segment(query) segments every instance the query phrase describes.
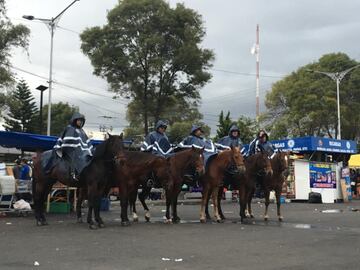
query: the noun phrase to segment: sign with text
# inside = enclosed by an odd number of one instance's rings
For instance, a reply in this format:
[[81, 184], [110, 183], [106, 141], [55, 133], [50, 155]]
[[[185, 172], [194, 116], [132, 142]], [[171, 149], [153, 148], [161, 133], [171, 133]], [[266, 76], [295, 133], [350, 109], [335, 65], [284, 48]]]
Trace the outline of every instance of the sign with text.
[[324, 163], [311, 162], [309, 163], [310, 175], [310, 188], [328, 188], [335, 189], [336, 187], [336, 172], [332, 169], [332, 165]]

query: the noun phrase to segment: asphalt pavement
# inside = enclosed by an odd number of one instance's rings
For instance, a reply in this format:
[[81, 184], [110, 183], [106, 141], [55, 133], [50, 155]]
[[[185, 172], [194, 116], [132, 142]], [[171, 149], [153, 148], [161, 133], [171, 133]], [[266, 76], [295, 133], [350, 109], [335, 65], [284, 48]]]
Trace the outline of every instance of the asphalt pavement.
[[199, 223], [199, 204], [179, 205], [178, 211], [183, 223], [177, 224], [164, 224], [163, 219], [165, 207], [158, 203], [151, 205], [152, 218], [150, 223], [145, 223], [143, 210], [139, 210], [140, 221], [128, 227], [122, 227], [120, 223], [120, 208], [116, 205], [108, 212], [101, 212], [107, 227], [96, 230], [89, 230], [86, 224], [77, 224], [74, 214], [48, 214], [49, 226], [36, 227], [32, 214], [26, 217], [9, 216], [0, 218], [0, 269], [41, 269], [48, 270], [55, 269], [98, 270], [123, 269], [273, 269], [279, 270], [286, 269], [298, 270], [303, 269], [360, 269], [360, 201], [354, 201], [348, 204], [327, 204], [287, 203], [282, 205], [284, 220], [281, 224], [276, 219], [275, 204], [270, 205], [270, 222], [264, 222], [262, 216], [265, 207], [259, 203], [253, 203], [255, 218], [246, 224], [241, 224], [238, 217], [239, 207], [236, 203], [225, 203], [223, 208], [228, 220], [220, 224], [211, 221], [205, 224]]

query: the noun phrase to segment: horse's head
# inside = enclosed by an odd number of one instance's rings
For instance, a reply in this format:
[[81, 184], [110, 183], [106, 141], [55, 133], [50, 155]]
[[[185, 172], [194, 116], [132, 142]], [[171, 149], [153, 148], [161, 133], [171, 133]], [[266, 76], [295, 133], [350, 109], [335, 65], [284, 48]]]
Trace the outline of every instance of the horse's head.
[[266, 175], [272, 175], [273, 173], [271, 162], [271, 160], [267, 152], [266, 151], [262, 151], [257, 154], [256, 155], [256, 166], [259, 171], [261, 171]]
[[123, 135], [122, 133], [119, 135], [112, 135], [108, 134], [108, 138], [102, 143], [96, 147], [95, 151], [94, 156], [95, 157], [101, 158], [108, 157], [114, 158], [118, 153], [123, 151]]
[[274, 158], [274, 162], [276, 162], [276, 166], [279, 171], [279, 173], [283, 173], [285, 177], [286, 176], [287, 176], [289, 172], [288, 172], [290, 157], [290, 152], [284, 152], [278, 151], [280, 152], [277, 152]]
[[243, 174], [246, 171], [244, 159], [243, 154], [242, 156], [240, 147], [237, 147], [231, 146], [231, 163], [234, 168], [236, 168], [236, 172], [239, 174]]
[[190, 167], [192, 167], [195, 172], [195, 176], [200, 176], [204, 174], [205, 172], [204, 157], [203, 152], [204, 154], [204, 147], [200, 149], [193, 146], [192, 146], [188, 160], [190, 165]]

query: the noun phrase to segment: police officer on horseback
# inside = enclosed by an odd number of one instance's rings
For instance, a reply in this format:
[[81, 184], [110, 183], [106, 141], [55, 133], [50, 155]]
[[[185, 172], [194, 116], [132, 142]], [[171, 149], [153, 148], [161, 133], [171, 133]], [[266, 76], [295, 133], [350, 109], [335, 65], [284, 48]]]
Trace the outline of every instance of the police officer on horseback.
[[92, 158], [92, 151], [93, 147], [90, 143], [88, 137], [83, 129], [85, 122], [85, 116], [77, 112], [75, 112], [70, 120], [70, 124], [66, 127], [61, 136], [54, 147], [58, 156], [65, 160], [69, 166], [70, 170], [70, 176], [76, 181], [84, 168], [89, 164]]
[[173, 149], [165, 132], [167, 127], [167, 123], [163, 120], [159, 120], [156, 124], [155, 126], [155, 130], [148, 134], [145, 139], [141, 146], [141, 151], [147, 151], [152, 153], [158, 156], [166, 157], [170, 154], [172, 153]]
[[265, 151], [270, 158], [272, 158], [275, 154], [275, 150], [273, 146], [269, 141], [269, 137], [267, 133], [263, 130], [260, 130], [258, 133], [256, 138], [250, 143], [248, 151], [246, 154], [247, 158], [248, 157], [258, 152]]
[[240, 131], [236, 124], [232, 124], [229, 130], [229, 132], [228, 136], [225, 136], [219, 139], [217, 143], [215, 143], [215, 145], [219, 151], [222, 151], [227, 149], [231, 149], [232, 145], [234, 147], [240, 147], [242, 155], [243, 153], [244, 155], [245, 149], [243, 148], [243, 144], [240, 138]]
[[179, 145], [180, 148], [190, 148], [193, 146], [196, 148], [204, 148], [204, 154], [205, 164], [206, 164], [210, 157], [211, 157], [217, 154], [217, 151], [212, 141], [209, 138], [208, 140], [203, 137], [204, 133], [202, 127], [199, 125], [193, 125], [191, 129], [190, 135], [183, 140]]

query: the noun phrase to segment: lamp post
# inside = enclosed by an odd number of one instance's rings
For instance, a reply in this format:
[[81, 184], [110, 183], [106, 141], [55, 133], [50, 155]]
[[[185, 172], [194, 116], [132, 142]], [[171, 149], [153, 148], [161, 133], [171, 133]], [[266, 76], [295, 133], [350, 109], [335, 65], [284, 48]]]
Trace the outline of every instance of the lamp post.
[[318, 71], [308, 69], [308, 70], [305, 71], [322, 74], [327, 76], [336, 82], [337, 92], [337, 118], [338, 122], [337, 127], [338, 125], [338, 130], [337, 139], [341, 140], [341, 128], [340, 109], [340, 97], [339, 93], [340, 89], [340, 83], [341, 81], [346, 75], [347, 74], [356, 68], [360, 66], [360, 65], [357, 65], [350, 68], [340, 72], [333, 72], [335, 73]]
[[53, 56], [53, 42], [54, 32], [60, 19], [61, 15], [63, 15], [66, 10], [72, 6], [75, 2], [79, 1], [81, 0], [75, 0], [70, 4], [56, 16], [50, 19], [37, 18], [31, 15], [27, 15], [21, 16], [25, 19], [30, 20], [38, 20], [44, 22], [47, 26], [49, 28], [51, 37], [50, 52], [50, 61], [49, 80], [48, 84], [49, 82], [48, 109], [47, 130], [47, 135], [49, 136], [50, 135], [51, 125], [51, 103], [52, 85], [53, 81], [52, 80]]
[[42, 134], [43, 126], [43, 118], [42, 114], [43, 100], [43, 92], [48, 89], [48, 87], [43, 85], [41, 85], [36, 88], [36, 89], [40, 91], [41, 92], [40, 99], [40, 117], [39, 115], [40, 119], [40, 134]]

